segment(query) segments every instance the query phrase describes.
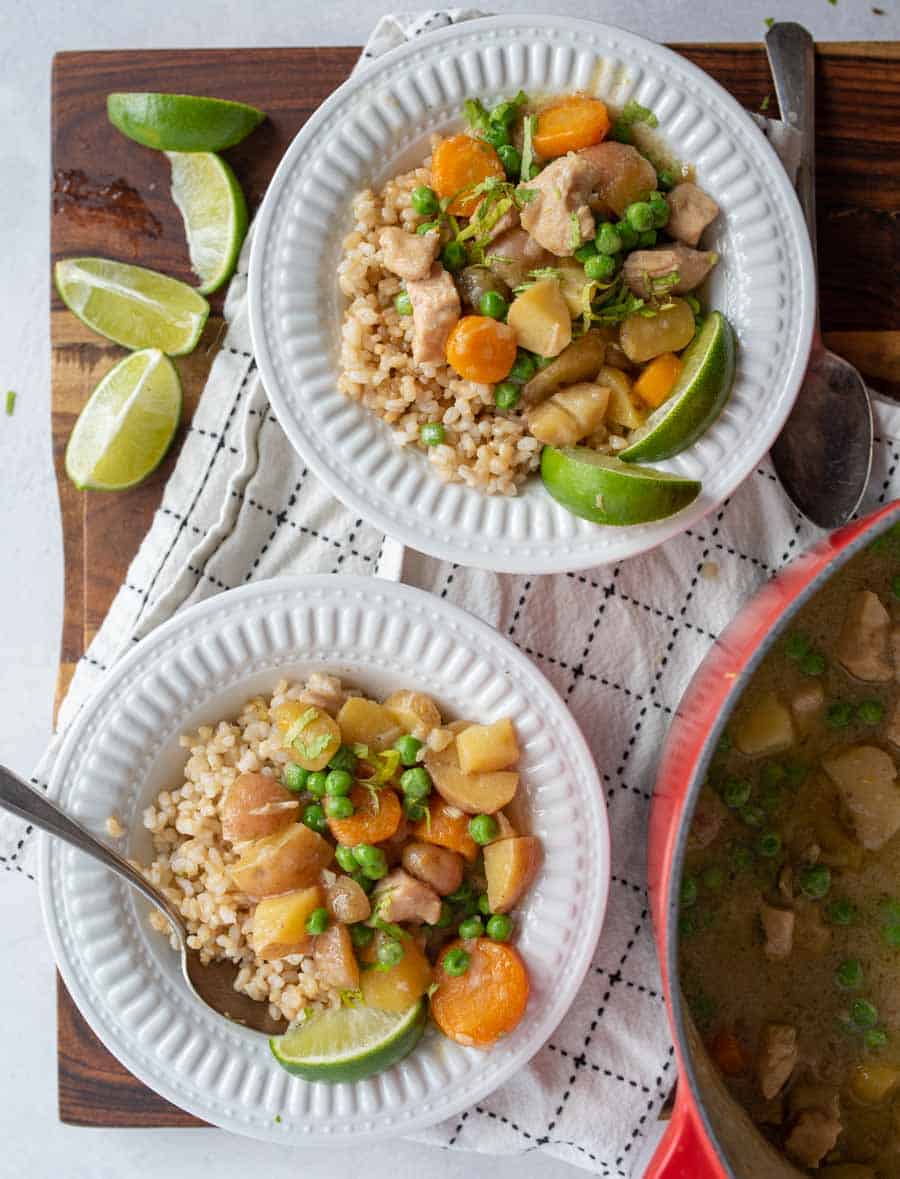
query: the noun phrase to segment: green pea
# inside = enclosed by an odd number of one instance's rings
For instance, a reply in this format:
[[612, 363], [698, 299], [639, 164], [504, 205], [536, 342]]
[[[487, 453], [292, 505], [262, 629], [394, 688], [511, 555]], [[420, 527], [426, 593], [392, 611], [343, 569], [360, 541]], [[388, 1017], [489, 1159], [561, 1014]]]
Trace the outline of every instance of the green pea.
[[717, 743], [716, 752], [723, 755], [729, 753], [732, 747], [732, 742], [728, 732], [723, 732]]
[[488, 917], [491, 915], [491, 911], [487, 893], [481, 893], [477, 899], [477, 907], [479, 912], [484, 916]]
[[502, 942], [508, 941], [511, 936], [513, 929], [513, 921], [507, 914], [494, 914], [488, 921], [486, 927], [487, 936], [492, 940]]
[[484, 931], [483, 922], [479, 916], [472, 916], [461, 922], [458, 928], [459, 936], [465, 940], [481, 937]]
[[498, 291], [490, 290], [483, 293], [479, 301], [479, 310], [482, 315], [498, 320], [503, 320], [507, 314], [508, 308], [507, 300]]
[[496, 838], [499, 832], [499, 825], [493, 816], [485, 814], [478, 814], [469, 820], [467, 827], [468, 833], [475, 842], [480, 845], [486, 845]]
[[657, 243], [657, 231], [654, 229], [650, 229], [639, 234], [638, 239], [638, 247], [642, 249], [653, 248]]
[[448, 928], [453, 924], [454, 916], [452, 907], [445, 902], [442, 902], [439, 918], [434, 927], [442, 929]]
[[537, 368], [535, 357], [530, 353], [522, 349], [519, 349], [512, 367], [508, 376], [509, 380], [521, 383], [527, 383], [534, 374]]
[[354, 857], [364, 875], [370, 879], [375, 880], [380, 879], [387, 874], [388, 868], [386, 857], [383, 850], [368, 844], [360, 844], [353, 847]]
[[666, 168], [657, 173], [657, 182], [660, 189], [665, 190], [669, 190], [675, 186], [676, 182], [675, 178], [672, 172]]
[[878, 700], [872, 699], [862, 701], [858, 706], [857, 711], [857, 718], [863, 723], [869, 725], [877, 725], [881, 723], [884, 715], [884, 705]]
[[403, 792], [406, 797], [415, 801], [422, 801], [430, 794], [432, 786], [432, 780], [427, 770], [422, 766], [417, 766], [404, 771], [400, 778], [400, 785]]
[[625, 219], [638, 234], [651, 230], [655, 222], [652, 208], [648, 202], [640, 201], [629, 204], [625, 210]]
[[352, 942], [355, 947], [361, 949], [370, 945], [374, 937], [374, 930], [370, 927], [362, 923], [356, 923], [349, 926], [349, 930]]
[[470, 963], [470, 954], [460, 947], [455, 947], [447, 951], [442, 960], [441, 964], [444, 972], [452, 977], [456, 977], [465, 974], [469, 967]]
[[357, 756], [350, 747], [346, 745], [342, 745], [328, 763], [329, 769], [336, 770], [343, 770], [352, 774], [355, 770], [358, 759]]
[[894, 898], [890, 897], [885, 897], [879, 903], [878, 907], [881, 920], [888, 925], [900, 925], [900, 902]]
[[304, 809], [302, 813], [302, 822], [311, 829], [320, 834], [324, 833], [328, 828], [325, 813], [321, 805], [317, 804], [309, 804]]
[[425, 185], [421, 185], [412, 190], [411, 197], [411, 204], [414, 210], [421, 215], [430, 216], [439, 211], [439, 202], [436, 194], [433, 189]]
[[464, 904], [472, 900], [474, 896], [474, 890], [472, 882], [468, 879], [464, 879], [458, 888], [451, 893], [447, 895], [445, 899], [452, 904]]
[[784, 781], [787, 775], [785, 767], [779, 763], [775, 762], [768, 762], [763, 765], [760, 775], [761, 782], [766, 785], [777, 785]]
[[410, 798], [404, 798], [403, 803], [404, 814], [409, 821], [416, 822], [423, 820], [428, 812], [426, 805], [418, 800]]
[[749, 848], [741, 845], [737, 845], [730, 850], [729, 859], [732, 868], [735, 873], [740, 873], [752, 867], [755, 859], [753, 851]]
[[335, 850], [335, 858], [340, 868], [345, 872], [353, 874], [357, 867], [357, 862], [352, 850], [349, 846], [343, 845], [338, 845]]
[[688, 937], [695, 933], [697, 928], [697, 923], [695, 917], [689, 913], [684, 913], [679, 916], [678, 927], [680, 936], [684, 937]]
[[782, 845], [781, 837], [775, 831], [768, 831], [760, 835], [757, 841], [757, 849], [760, 855], [769, 858], [774, 858], [780, 853]]
[[466, 252], [464, 247], [461, 243], [454, 241], [450, 241], [443, 248], [441, 252], [441, 260], [445, 268], [452, 273], [459, 271], [466, 263]]
[[306, 789], [308, 779], [310, 775], [308, 771], [295, 763], [289, 763], [284, 767], [283, 774], [283, 783], [287, 789], [295, 793], [300, 793]]
[[837, 701], [828, 707], [826, 715], [826, 720], [830, 728], [838, 729], [846, 728], [853, 722], [854, 716], [854, 710], [853, 705], [845, 701]]
[[900, 947], [900, 926], [896, 925], [890, 925], [883, 928], [882, 933], [882, 937], [885, 943], [892, 948], [896, 948]]
[[325, 812], [329, 818], [340, 819], [346, 819], [353, 815], [355, 810], [354, 805], [348, 797], [327, 795], [325, 799]]
[[494, 391], [494, 400], [497, 407], [502, 410], [510, 410], [514, 408], [518, 402], [521, 396], [521, 387], [515, 384], [511, 381], [505, 381], [496, 385]]
[[840, 898], [830, 902], [825, 911], [827, 920], [832, 924], [843, 926], [849, 926], [855, 921], [857, 914], [856, 906], [846, 898]]
[[752, 785], [750, 781], [745, 779], [729, 778], [724, 783], [722, 789], [722, 799], [730, 809], [738, 809], [748, 804], [752, 791]]
[[582, 264], [586, 264], [589, 260], [597, 255], [597, 249], [594, 242], [589, 242], [575, 249], [573, 257]]
[[696, 902], [698, 895], [698, 887], [696, 881], [691, 877], [685, 877], [682, 881], [680, 892], [680, 901], [682, 906], [687, 907], [693, 906]]
[[653, 228], [658, 229], [664, 228], [667, 224], [669, 220], [670, 212], [669, 206], [664, 196], [659, 192], [653, 192], [647, 200], [653, 215]]
[[793, 661], [798, 662], [806, 655], [810, 652], [811, 648], [810, 642], [806, 636], [799, 632], [792, 632], [785, 638], [783, 647], [785, 655]]
[[417, 761], [417, 756], [423, 745], [422, 741], [409, 733], [400, 737], [394, 744], [393, 749], [400, 754], [401, 764], [407, 767], [415, 766]]
[[521, 155], [514, 145], [507, 143], [503, 143], [497, 148], [497, 152], [508, 178], [512, 180], [518, 179], [521, 171]]
[[600, 226], [595, 238], [596, 250], [603, 255], [614, 255], [620, 253], [623, 247], [622, 239], [614, 225], [608, 222], [604, 222]]
[[799, 875], [799, 884], [802, 892], [811, 899], [820, 899], [828, 893], [831, 885], [831, 871], [826, 865], [818, 864], [804, 866]]
[[327, 930], [329, 923], [329, 917], [328, 910], [323, 907], [318, 907], [312, 911], [306, 921], [305, 926], [307, 932], [313, 935], [317, 935], [323, 933]]
[[862, 966], [858, 959], [852, 958], [843, 961], [839, 964], [835, 972], [835, 983], [844, 990], [858, 990], [863, 984], [864, 978]]
[[436, 422], [429, 422], [421, 425], [419, 433], [421, 442], [427, 447], [433, 447], [444, 443], [445, 439], [445, 429], [442, 423]]
[[865, 1031], [864, 1040], [865, 1045], [868, 1049], [877, 1050], [886, 1046], [888, 1042], [888, 1034], [882, 1029], [876, 1028], [872, 1028]]
[[750, 803], [739, 809], [738, 813], [740, 818], [747, 826], [754, 828], [760, 828], [766, 819], [766, 813], [762, 807], [753, 803]]
[[874, 1027], [878, 1021], [878, 1013], [877, 1009], [870, 1001], [863, 999], [858, 999], [853, 1002], [850, 1009], [851, 1020], [857, 1027], [865, 1029]]
[[376, 959], [379, 964], [387, 968], [397, 966], [404, 956], [404, 949], [399, 940], [391, 938], [385, 938], [379, 944], [376, 951]]
[[354, 779], [351, 774], [345, 770], [337, 769], [333, 769], [326, 775], [326, 794], [333, 797], [348, 795], [353, 786]]
[[614, 227], [622, 242], [623, 250], [632, 250], [638, 243], [638, 232], [634, 229], [626, 218], [624, 218], [616, 223]]
[[306, 783], [306, 791], [317, 798], [323, 797], [326, 791], [326, 779], [327, 775], [321, 771], [316, 771], [309, 773]]
[[604, 282], [613, 277], [616, 270], [616, 261], [610, 254], [596, 254], [588, 259], [584, 266], [586, 275], [590, 280]]
[[361, 869], [358, 869], [351, 874], [352, 879], [360, 886], [367, 895], [371, 894], [375, 886], [375, 880], [368, 878]]
[[799, 663], [800, 669], [804, 675], [812, 677], [821, 676], [825, 671], [827, 665], [824, 656], [817, 652], [809, 652], [800, 659]]
[[717, 865], [709, 865], [701, 871], [700, 881], [704, 888], [714, 892], [720, 891], [724, 885], [725, 881], [725, 874], [722, 868]]
[[409, 295], [405, 290], [399, 292], [394, 298], [394, 307], [399, 316], [408, 316], [412, 315], [413, 311], [411, 300]]

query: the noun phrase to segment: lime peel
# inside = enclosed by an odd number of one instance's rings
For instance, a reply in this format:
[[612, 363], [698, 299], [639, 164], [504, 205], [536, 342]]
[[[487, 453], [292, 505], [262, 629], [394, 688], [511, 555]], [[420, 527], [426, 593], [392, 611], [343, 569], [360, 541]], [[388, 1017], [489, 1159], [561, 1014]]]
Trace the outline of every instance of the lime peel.
[[159, 150], [182, 152], [209, 152], [220, 151], [239, 143], [266, 117], [263, 111], [243, 103], [214, 98], [189, 95], [148, 92], [118, 92], [107, 96], [107, 112], [110, 122], [124, 134], [144, 146]]
[[649, 522], [665, 518], [688, 506], [700, 494], [701, 482], [654, 468], [622, 463], [617, 457], [601, 454], [587, 447], [556, 448], [545, 445], [541, 458], [541, 474], [545, 487], [554, 499], [574, 514], [597, 524], [613, 526], [625, 526]]
[[172, 171], [172, 197], [183, 218], [192, 267], [202, 282], [198, 293], [205, 295], [217, 290], [230, 278], [235, 270], [248, 225], [247, 205], [236, 176], [228, 164], [217, 155], [205, 152], [166, 152]]

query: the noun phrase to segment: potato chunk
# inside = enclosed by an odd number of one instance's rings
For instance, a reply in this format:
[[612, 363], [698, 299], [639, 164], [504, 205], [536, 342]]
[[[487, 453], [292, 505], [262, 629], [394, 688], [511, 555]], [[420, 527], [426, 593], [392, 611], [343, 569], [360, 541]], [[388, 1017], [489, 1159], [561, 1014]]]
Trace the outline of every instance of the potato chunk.
[[489, 905], [492, 912], [505, 912], [512, 908], [531, 885], [539, 867], [541, 855], [540, 841], [534, 836], [519, 836], [497, 840], [484, 848], [484, 862]]
[[[427, 991], [433, 980], [432, 965], [412, 937], [405, 937], [400, 940], [404, 955], [397, 964], [386, 970], [369, 969], [361, 971], [361, 988], [365, 1003], [369, 1006], [392, 1012], [405, 1011]], [[378, 932], [374, 940], [359, 955], [365, 963], [375, 963], [378, 946], [389, 937], [382, 932]]]
[[646, 412], [639, 398], [633, 391], [633, 383], [626, 373], [620, 369], [609, 365], [603, 365], [598, 372], [597, 381], [610, 389], [606, 418], [607, 422], [615, 426], [627, 429], [635, 429], [642, 425], [646, 419]]
[[874, 1106], [881, 1105], [891, 1097], [900, 1085], [900, 1070], [893, 1066], [875, 1061], [868, 1061], [856, 1065], [851, 1071], [849, 1085], [851, 1092], [861, 1103]]
[[900, 829], [900, 791], [896, 784], [896, 767], [892, 757], [877, 746], [858, 745], [844, 748], [837, 754], [822, 760], [823, 768], [837, 787], [859, 842], [868, 849], [879, 849]]
[[384, 700], [383, 708], [404, 731], [422, 739], [433, 729], [441, 726], [441, 716], [438, 706], [431, 697], [423, 693], [406, 690], [402, 690], [393, 693]]
[[231, 875], [237, 888], [252, 897], [267, 897], [310, 886], [317, 881], [319, 872], [331, 863], [333, 856], [331, 844], [302, 823], [296, 823], [281, 832], [251, 843], [231, 869]]
[[295, 700], [286, 700], [275, 709], [276, 722], [281, 732], [283, 747], [290, 750], [295, 761], [307, 770], [316, 771], [324, 768], [340, 746], [341, 734], [336, 721], [326, 711]]
[[503, 718], [489, 725], [473, 725], [459, 733], [456, 739], [459, 764], [463, 772], [469, 774], [506, 769], [518, 763], [520, 752], [514, 726], [511, 718]]
[[386, 708], [374, 701], [359, 697], [349, 697], [338, 713], [337, 720], [343, 742], [349, 745], [356, 743], [365, 744], [376, 753], [388, 749], [401, 734], [401, 727]]
[[243, 773], [227, 788], [221, 803], [222, 834], [226, 841], [236, 843], [268, 836], [295, 822], [299, 812], [299, 801], [273, 777], [259, 773]]
[[581, 382], [558, 391], [541, 404], [527, 412], [526, 418], [529, 430], [533, 437], [544, 444], [558, 447], [573, 445], [594, 432], [604, 423], [610, 394], [606, 387], [595, 383]]
[[319, 884], [260, 900], [254, 911], [252, 937], [253, 949], [258, 957], [267, 960], [282, 958], [288, 955], [307, 952], [312, 947], [312, 940], [306, 929], [306, 921], [312, 912], [324, 904], [324, 894]]
[[690, 306], [683, 299], [672, 299], [672, 306], [651, 317], [645, 317], [638, 313], [630, 315], [623, 321], [620, 331], [620, 343], [628, 358], [634, 363], [642, 363], [666, 352], [680, 352], [693, 338], [695, 331], [695, 321]]
[[514, 797], [518, 784], [519, 774], [508, 771], [497, 771], [489, 773], [467, 774], [461, 770], [455, 739], [442, 751], [429, 751], [425, 758], [425, 765], [431, 776], [437, 791], [446, 802], [469, 814], [491, 814], [507, 805]]
[[536, 282], [515, 298], [508, 311], [507, 322], [514, 332], [519, 346], [542, 356], [556, 357], [570, 344], [572, 337], [570, 312], [558, 282], [552, 278]]
[[775, 694], [770, 692], [757, 699], [739, 719], [734, 730], [735, 743], [740, 752], [749, 757], [771, 756], [790, 748], [795, 742], [794, 727], [790, 711]]

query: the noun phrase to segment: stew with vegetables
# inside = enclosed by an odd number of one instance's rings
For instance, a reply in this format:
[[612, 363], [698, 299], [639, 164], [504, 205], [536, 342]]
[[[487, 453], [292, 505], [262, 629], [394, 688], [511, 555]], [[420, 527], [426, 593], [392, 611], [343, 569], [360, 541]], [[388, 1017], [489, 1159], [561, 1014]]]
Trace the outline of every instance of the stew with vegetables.
[[900, 1175], [900, 789], [897, 764], [900, 724], [900, 533], [895, 528], [849, 562], [798, 614], [790, 630], [765, 657], [734, 710], [695, 809], [689, 836], [681, 894], [679, 928], [681, 985], [691, 1014], [730, 1090], [762, 1131], [799, 1169], [835, 1179], [883, 1179]]
[[[567, 493], [584, 452], [604, 457], [614, 473], [619, 462], [668, 458], [691, 445], [718, 415], [731, 388], [734, 340], [724, 316], [707, 311], [698, 293], [720, 258], [700, 243], [705, 230], [718, 217], [718, 206], [694, 181], [689, 167], [664, 161], [651, 133], [657, 122], [653, 112], [631, 101], [618, 114], [597, 97], [575, 93], [538, 101], [522, 92], [489, 108], [477, 97], [464, 103], [465, 131], [433, 140], [431, 153], [420, 168], [390, 180], [380, 193], [364, 192], [355, 201], [356, 228], [347, 239], [338, 277], [349, 302], [343, 328], [340, 389], [380, 413], [397, 430], [401, 443], [421, 446], [442, 477], [508, 495], [540, 464], [543, 447], [565, 450], [572, 468], [545, 480], [548, 491], [569, 509], [602, 523], [623, 524], [610, 505], [579, 508]], [[665, 514], [652, 494], [645, 500], [649, 519]], [[640, 505], [631, 502], [627, 522], [634, 522]]]

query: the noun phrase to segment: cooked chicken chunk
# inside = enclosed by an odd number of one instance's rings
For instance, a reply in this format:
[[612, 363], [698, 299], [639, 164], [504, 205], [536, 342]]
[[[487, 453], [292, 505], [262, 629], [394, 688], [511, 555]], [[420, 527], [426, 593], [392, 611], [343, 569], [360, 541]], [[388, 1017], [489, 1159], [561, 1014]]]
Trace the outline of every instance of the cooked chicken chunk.
[[411, 234], [397, 227], [388, 227], [382, 230], [379, 236], [385, 268], [405, 280], [422, 280], [428, 275], [440, 249], [440, 234], [436, 230], [423, 234]]
[[374, 911], [384, 920], [391, 922], [415, 921], [434, 925], [441, 915], [441, 897], [428, 885], [416, 879], [402, 869], [395, 869], [379, 881], [373, 893]]
[[764, 952], [767, 958], [774, 961], [787, 958], [792, 951], [795, 916], [792, 910], [778, 908], [763, 902], [759, 910], [765, 938]]
[[452, 278], [439, 263], [435, 263], [425, 279], [407, 281], [407, 291], [412, 305], [414, 328], [413, 359], [417, 363], [439, 363], [445, 361], [445, 347], [450, 333], [460, 317], [460, 299]]
[[849, 673], [856, 678], [869, 682], [888, 682], [895, 677], [890, 655], [889, 646], [891, 620], [888, 612], [876, 594], [869, 590], [860, 590], [850, 596], [841, 631], [835, 651], [837, 658]]
[[774, 1098], [786, 1084], [792, 1073], [798, 1058], [798, 1050], [796, 1029], [790, 1025], [778, 1023], [770, 1023], [765, 1025], [761, 1033], [756, 1063], [756, 1074], [761, 1094], [768, 1100]]
[[788, 1155], [803, 1165], [812, 1168], [818, 1167], [822, 1160], [835, 1146], [842, 1129], [842, 1124], [836, 1107], [828, 1109], [815, 1108], [802, 1111], [799, 1115], [785, 1142], [785, 1148]]
[[896, 783], [897, 772], [893, 758], [881, 748], [869, 745], [857, 745], [843, 748], [839, 754], [823, 759], [822, 766], [837, 787], [859, 842], [866, 848], [879, 849], [900, 829], [900, 790]]
[[709, 792], [704, 792], [699, 798], [694, 812], [688, 837], [688, 850], [697, 850], [707, 847], [713, 842], [721, 830], [727, 811], [718, 796]]
[[523, 284], [528, 277], [531, 271], [550, 266], [556, 261], [555, 256], [545, 249], [521, 227], [509, 230], [493, 239], [486, 260], [492, 271], [510, 287], [514, 288]]
[[316, 937], [314, 951], [314, 959], [317, 975], [324, 985], [343, 990], [356, 990], [359, 986], [359, 967], [354, 953], [352, 941], [347, 927], [342, 924], [335, 924]]
[[595, 223], [588, 202], [592, 186], [592, 168], [575, 153], [569, 153], [547, 165], [536, 178], [520, 185], [519, 190], [538, 194], [522, 207], [520, 214], [521, 224], [541, 246], [560, 258], [570, 256], [587, 240], [594, 236]]
[[825, 694], [823, 684], [818, 680], [812, 680], [799, 688], [793, 695], [791, 699], [791, 710], [796, 728], [802, 734], [807, 733], [821, 714], [825, 704]]
[[671, 276], [677, 276], [677, 281], [664, 288], [664, 293], [676, 295], [688, 293], [700, 285], [718, 261], [718, 255], [711, 251], [698, 251], [682, 245], [677, 245], [634, 251], [627, 256], [622, 271], [626, 283], [633, 292], [640, 297], [646, 298], [654, 293], [654, 284]]
[[601, 207], [610, 209], [618, 216], [622, 216], [626, 207], [633, 202], [645, 199], [657, 186], [656, 172], [651, 164], [634, 147], [608, 140], [597, 145], [580, 150], [577, 154], [579, 158], [589, 169], [588, 182]]
[[670, 236], [690, 247], [696, 247], [705, 228], [717, 217], [719, 210], [718, 204], [696, 185], [690, 182], [682, 182], [674, 187], [666, 196], [667, 203], [669, 207], [669, 219], [666, 229]]

